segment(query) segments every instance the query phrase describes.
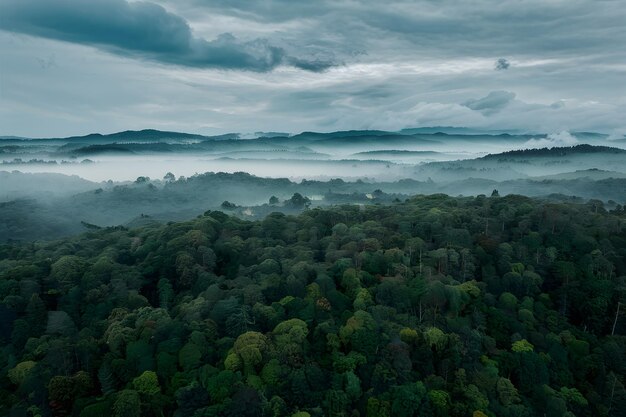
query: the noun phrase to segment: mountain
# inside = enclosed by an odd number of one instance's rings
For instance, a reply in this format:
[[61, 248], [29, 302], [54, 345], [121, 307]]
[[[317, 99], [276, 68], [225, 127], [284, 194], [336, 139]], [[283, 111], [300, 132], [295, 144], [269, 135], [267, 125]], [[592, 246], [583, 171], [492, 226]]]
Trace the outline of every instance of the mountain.
[[440, 126], [434, 126], [432, 127], [426, 127], [406, 128], [399, 131], [397, 133], [410, 135], [417, 134], [432, 134], [439, 133], [459, 135], [489, 135], [512, 134], [516, 134], [521, 133], [511, 130], [489, 130], [470, 128], [462, 127]]
[[482, 158], [485, 159], [489, 159], [507, 157], [562, 157], [574, 155], [605, 153], [612, 154], [626, 154], [626, 150], [614, 147], [583, 144], [569, 147], [557, 147], [547, 148], [514, 150], [495, 154], [490, 154]]
[[626, 173], [605, 170], [594, 168], [590, 169], [584, 170], [579, 170], [572, 172], [568, 172], [540, 177], [535, 177], [535, 179], [558, 180], [562, 180], [583, 179], [581, 178], [596, 180], [600, 180], [612, 178], [626, 178]]
[[172, 140], [173, 141], [186, 141], [193, 140], [197, 141], [210, 140], [216, 140], [239, 139], [239, 134], [233, 133], [213, 136], [167, 131], [163, 131], [152, 129], [144, 129], [142, 130], [130, 130], [108, 134], [93, 133], [80, 136], [41, 138], [31, 138], [11, 136], [4, 136], [0, 137], [0, 141], [40, 141], [102, 143], [131, 142], [156, 142]]
[[398, 156], [405, 155], [436, 155], [440, 154], [439, 152], [429, 151], [420, 151], [398, 150], [377, 150], [373, 151], [367, 151], [355, 153], [354, 155], [363, 156], [363, 155], [368, 156], [394, 155]]
[[146, 130], [134, 131], [130, 130], [109, 134], [91, 134], [83, 136], [77, 136], [66, 138], [66, 139], [74, 141], [89, 140], [101, 140], [103, 139], [117, 141], [159, 141], [165, 139], [174, 139], [178, 140], [185, 139], [206, 139], [206, 137], [201, 135], [176, 132], [162, 131], [151, 129], [144, 129]]

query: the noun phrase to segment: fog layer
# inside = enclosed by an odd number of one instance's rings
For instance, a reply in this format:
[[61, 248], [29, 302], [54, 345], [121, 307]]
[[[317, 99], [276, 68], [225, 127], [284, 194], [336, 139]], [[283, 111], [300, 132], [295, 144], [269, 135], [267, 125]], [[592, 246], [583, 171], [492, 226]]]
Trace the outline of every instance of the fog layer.
[[425, 132], [409, 130], [401, 132], [359, 131], [323, 133], [306, 132], [298, 135], [242, 139], [235, 135], [212, 137], [153, 131], [127, 132], [111, 135], [91, 135], [84, 137], [40, 139], [6, 138], [0, 140], [0, 241], [54, 238], [94, 228], [188, 219], [209, 210], [223, 210], [245, 218], [260, 218], [274, 211], [295, 212], [311, 207], [333, 204], [372, 204], [402, 201], [412, 195], [442, 193], [451, 195], [518, 194], [548, 198], [553, 200], [594, 199], [613, 207], [626, 202], [626, 141], [590, 133], [562, 133], [550, 135], [473, 134], [454, 132]]

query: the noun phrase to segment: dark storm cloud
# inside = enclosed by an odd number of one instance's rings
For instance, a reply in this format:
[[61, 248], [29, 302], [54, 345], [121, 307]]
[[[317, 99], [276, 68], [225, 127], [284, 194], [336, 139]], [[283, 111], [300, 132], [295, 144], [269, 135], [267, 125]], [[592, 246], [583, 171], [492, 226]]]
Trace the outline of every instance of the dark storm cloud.
[[480, 112], [484, 115], [490, 115], [498, 112], [507, 106], [515, 97], [514, 93], [506, 91], [492, 91], [486, 96], [479, 99], [474, 99], [466, 101], [462, 105], [476, 111]]
[[501, 58], [497, 60], [495, 64], [495, 69], [498, 70], [507, 70], [510, 66], [510, 64], [508, 60], [503, 58]]
[[329, 68], [337, 65], [338, 64], [330, 60], [318, 59], [303, 59], [289, 56], [283, 59], [285, 62], [293, 66], [304, 70], [316, 72], [320, 72], [329, 69]]
[[165, 63], [192, 67], [268, 71], [282, 64], [290, 65], [309, 71], [324, 71], [335, 64], [327, 60], [311, 60], [290, 56], [282, 48], [272, 45], [266, 38], [242, 42], [229, 33], [222, 34], [214, 40], [208, 40], [194, 36], [186, 20], [159, 5], [147, 2], [130, 2], [123, 0], [51, 0], [43, 2], [35, 0], [3, 0], [2, 5], [3, 15], [0, 21], [0, 28], [14, 32], [94, 46], [117, 54], [148, 59]]

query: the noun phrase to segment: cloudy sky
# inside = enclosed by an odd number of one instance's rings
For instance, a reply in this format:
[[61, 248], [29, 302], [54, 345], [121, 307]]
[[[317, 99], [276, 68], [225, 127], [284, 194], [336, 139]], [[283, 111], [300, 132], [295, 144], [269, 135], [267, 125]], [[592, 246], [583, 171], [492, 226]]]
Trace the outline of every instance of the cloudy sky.
[[626, 3], [622, 0], [425, 0], [406, 1], [352, 0], [157, 0], [147, 1], [103, 0], [0, 0], [0, 135], [56, 136], [148, 128], [214, 134], [228, 132], [330, 130], [375, 128], [392, 130], [421, 126], [453, 126], [552, 133], [587, 129], [621, 135], [626, 131]]

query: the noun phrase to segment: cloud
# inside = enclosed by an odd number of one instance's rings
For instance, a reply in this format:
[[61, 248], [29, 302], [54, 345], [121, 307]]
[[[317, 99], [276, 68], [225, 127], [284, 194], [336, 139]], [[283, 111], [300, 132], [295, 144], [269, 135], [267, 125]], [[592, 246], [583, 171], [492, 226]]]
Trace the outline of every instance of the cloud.
[[283, 48], [273, 45], [266, 39], [259, 38], [248, 41], [241, 41], [229, 33], [222, 34], [212, 41], [194, 35], [187, 21], [157, 4], [146, 2], [131, 2], [124, 0], [50, 0], [43, 2], [36, 0], [6, 0], [3, 4], [3, 17], [0, 21], [0, 28], [8, 31], [92, 46], [120, 55], [151, 60], [181, 66], [255, 71], [262, 72], [270, 71], [280, 65], [289, 65], [308, 71], [323, 71], [336, 64], [328, 60], [320, 60], [289, 56]]
[[466, 101], [462, 105], [471, 109], [479, 112], [486, 116], [497, 113], [508, 105], [515, 97], [515, 93], [504, 91], [492, 91], [486, 96], [479, 99], [474, 99]]
[[338, 1], [323, 0], [315, 1], [269, 0], [258, 1], [240, 0], [153, 0], [166, 3], [171, 7], [189, 11], [189, 18], [193, 20], [192, 14], [218, 13], [244, 21], [276, 27], [283, 23], [306, 22], [307, 29], [296, 29], [296, 33], [288, 35], [296, 41], [311, 42], [330, 39], [335, 49], [351, 45], [378, 54], [400, 49], [413, 54], [447, 56], [457, 55], [491, 57], [506, 54], [517, 61], [520, 56], [531, 57], [539, 55], [554, 57], [564, 55], [579, 56], [584, 52], [596, 54], [600, 51], [621, 48], [626, 30], [622, 23], [626, 17], [626, 10], [620, 1], [579, 0], [575, 1], [515, 0], [479, 0], [460, 3], [454, 0], [390, 0], [382, 8], [380, 2], [372, 0]]
[[42, 69], [48, 69], [57, 66], [56, 62], [56, 58], [54, 54], [52, 54], [48, 56], [48, 58], [37, 57], [36, 59], [38, 63]]
[[329, 59], [304, 59], [288, 56], [283, 60], [287, 63], [295, 67], [305, 70], [315, 72], [321, 72], [339, 64]]
[[[393, 129], [434, 124], [537, 133], [587, 131], [616, 132], [615, 138], [626, 132], [624, 82], [626, 55], [626, 9], [621, 1], [567, 0], [478, 0], [460, 3], [453, 0], [391, 0], [382, 6], [379, 1], [203, 0], [0, 0], [0, 51], [3, 85], [0, 107], [0, 133], [49, 136], [150, 127], [195, 131], [209, 134], [236, 131], [289, 131], [346, 129], [378, 126]], [[44, 72], [40, 66], [53, 53], [57, 63]], [[495, 71], [498, 57], [512, 64], [508, 70]]]
[[563, 131], [551, 134], [544, 138], [535, 139], [531, 139], [524, 143], [524, 146], [528, 148], [546, 148], [558, 147], [573, 146], [577, 145], [579, 141], [567, 131]]
[[504, 58], [501, 58], [497, 60], [495, 64], [495, 69], [498, 70], [507, 70], [510, 66], [510, 64], [508, 60]]

